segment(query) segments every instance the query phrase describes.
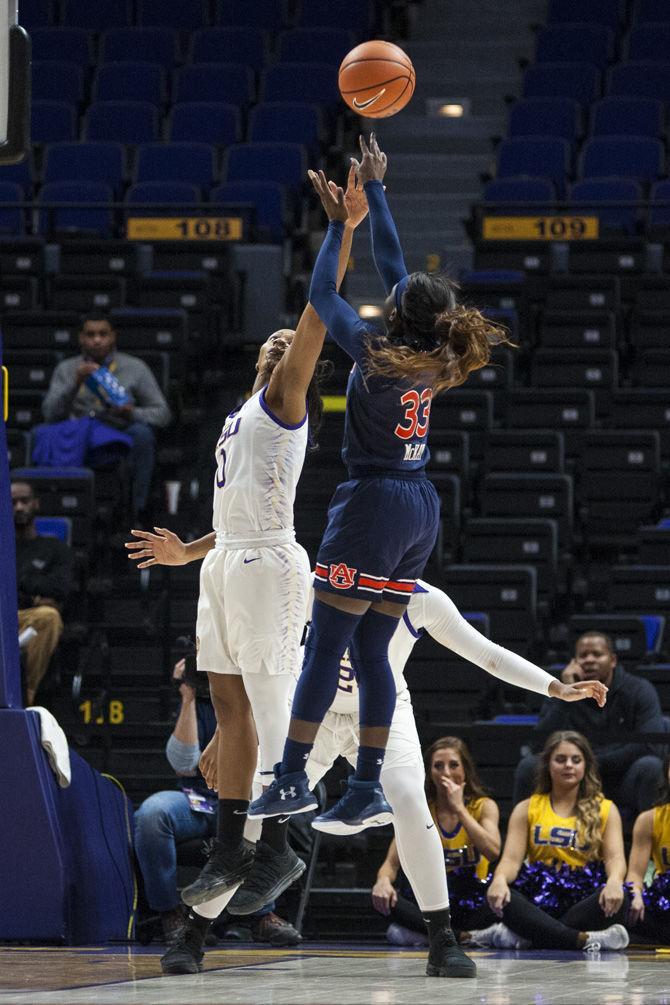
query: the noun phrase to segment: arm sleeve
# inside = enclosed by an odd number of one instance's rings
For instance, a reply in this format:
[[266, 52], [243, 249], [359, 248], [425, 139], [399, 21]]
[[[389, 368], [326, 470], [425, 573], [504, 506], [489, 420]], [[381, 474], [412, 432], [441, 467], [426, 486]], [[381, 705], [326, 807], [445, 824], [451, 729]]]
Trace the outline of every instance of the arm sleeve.
[[167, 759], [174, 771], [180, 775], [196, 775], [201, 751], [198, 744], [186, 744], [176, 739], [173, 733], [171, 734], [166, 745], [166, 753]]
[[520, 656], [488, 640], [464, 619], [450, 598], [441, 591], [431, 590], [424, 600], [424, 627], [436, 641], [483, 669], [493, 676], [512, 685], [547, 696], [549, 685], [554, 679], [551, 675]]
[[[635, 704], [633, 731], [641, 733], [648, 732], [664, 732], [662, 714], [658, 697], [652, 684], [644, 680], [637, 680], [636, 694], [630, 698]], [[608, 745], [596, 751], [597, 759], [601, 771], [620, 773], [626, 770], [634, 760], [644, 756], [656, 753], [654, 744], [635, 740], [634, 742]]]
[[337, 292], [337, 271], [339, 255], [342, 241], [343, 225], [340, 221], [331, 221], [314, 267], [309, 294], [309, 300], [337, 344], [357, 363], [362, 366], [366, 360], [367, 329], [355, 311]]
[[67, 365], [67, 361], [63, 361], [54, 370], [47, 393], [42, 403], [42, 412], [46, 422], [58, 422], [69, 418], [73, 402], [78, 390], [73, 370]]
[[167, 426], [171, 418], [170, 409], [150, 368], [143, 363], [137, 383], [133, 389], [133, 395], [136, 399], [136, 403], [133, 408], [133, 419], [160, 428]]
[[364, 187], [368, 203], [372, 250], [376, 267], [381, 278], [387, 295], [398, 281], [407, 275], [407, 270], [397, 231], [386, 198], [382, 181], [368, 181]]

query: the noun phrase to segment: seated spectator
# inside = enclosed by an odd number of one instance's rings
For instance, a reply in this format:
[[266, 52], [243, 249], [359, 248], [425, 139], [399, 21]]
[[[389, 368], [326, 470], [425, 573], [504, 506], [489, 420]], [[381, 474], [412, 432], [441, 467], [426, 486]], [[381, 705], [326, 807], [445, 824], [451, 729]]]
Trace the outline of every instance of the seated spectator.
[[[670, 913], [667, 908], [670, 897], [670, 755], [664, 762], [664, 783], [655, 807], [642, 813], [636, 820], [633, 831], [633, 838], [626, 881], [630, 884], [632, 896], [628, 919], [628, 926], [635, 941], [648, 941], [654, 943], [670, 944]], [[650, 884], [645, 886], [644, 879], [651, 860], [655, 874]]]
[[[135, 852], [143, 878], [146, 896], [150, 907], [160, 914], [165, 940], [169, 945], [175, 942], [186, 916], [186, 909], [181, 902], [177, 884], [177, 844], [193, 839], [215, 837], [216, 831], [217, 792], [208, 788], [198, 766], [201, 754], [215, 734], [216, 718], [210, 699], [197, 697], [195, 675], [187, 674], [185, 680], [186, 662], [182, 659], [174, 666], [173, 677], [179, 682], [180, 710], [174, 729], [167, 742], [165, 755], [179, 778], [180, 789], [158, 792], [148, 797], [140, 806], [135, 815]], [[302, 941], [299, 933], [287, 922], [277, 916], [272, 903], [249, 919], [254, 940], [279, 945], [293, 945]]]
[[[131, 355], [117, 351], [117, 335], [105, 313], [94, 312], [84, 316], [79, 337], [81, 355], [64, 360], [55, 367], [42, 407], [46, 423], [57, 423], [65, 420], [92, 417], [117, 430], [121, 440], [130, 446], [129, 457], [132, 484], [132, 513], [135, 518], [146, 510], [154, 464], [155, 440], [153, 429], [167, 426], [171, 417], [169, 407], [149, 367], [141, 360]], [[39, 464], [39, 455], [33, 457]]]
[[[609, 689], [605, 706], [602, 710], [589, 701], [571, 704], [548, 699], [543, 704], [536, 730], [545, 734], [557, 730], [573, 730], [587, 737], [595, 753], [604, 791], [620, 808], [625, 820], [631, 824], [636, 816], [654, 803], [662, 777], [662, 763], [652, 744], [629, 738], [635, 733], [662, 732], [664, 728], [658, 695], [650, 682], [629, 673], [619, 666], [611, 638], [602, 632], [587, 632], [577, 640], [574, 657], [560, 675], [564, 684], [582, 680], [599, 680]], [[526, 798], [531, 791], [538, 758], [534, 753], [522, 759], [516, 769], [514, 784], [514, 803]]]
[[44, 677], [63, 630], [62, 612], [72, 581], [72, 552], [66, 544], [54, 537], [39, 536], [35, 526], [35, 517], [39, 510], [39, 500], [30, 484], [16, 480], [11, 486], [11, 492], [16, 543], [16, 558], [19, 638], [22, 658], [24, 698], [27, 706], [33, 705], [41, 682]]
[[[452, 925], [456, 933], [488, 923], [491, 914], [485, 902], [486, 883], [490, 875], [490, 861], [497, 859], [500, 852], [499, 811], [497, 804], [485, 794], [468, 748], [460, 738], [446, 736], [437, 740], [425, 752], [425, 787], [428, 804], [442, 843], [449, 888]], [[426, 926], [408, 880], [400, 871], [400, 862], [394, 837], [371, 892], [374, 909], [394, 919], [387, 932], [388, 942], [401, 945], [427, 945]]]
[[628, 944], [628, 934], [623, 926], [629, 899], [623, 885], [626, 867], [620, 815], [615, 805], [603, 796], [594, 754], [586, 738], [573, 731], [558, 731], [549, 737], [541, 755], [538, 779], [533, 795], [515, 806], [511, 816], [503, 852], [486, 895], [493, 916], [503, 920], [483, 930], [471, 932], [465, 939], [481, 946], [598, 951], [624, 949]]

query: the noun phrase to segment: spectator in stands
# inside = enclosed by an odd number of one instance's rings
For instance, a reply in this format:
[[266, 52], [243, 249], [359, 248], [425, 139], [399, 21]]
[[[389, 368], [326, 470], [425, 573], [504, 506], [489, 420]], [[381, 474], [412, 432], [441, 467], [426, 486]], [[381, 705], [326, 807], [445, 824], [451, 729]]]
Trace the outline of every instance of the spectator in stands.
[[64, 360], [55, 369], [42, 407], [46, 423], [55, 423], [71, 418], [93, 417], [122, 432], [130, 441], [129, 457], [132, 481], [132, 510], [135, 518], [146, 510], [154, 463], [155, 445], [154, 428], [166, 427], [171, 417], [170, 410], [153, 374], [145, 362], [131, 355], [117, 351], [117, 334], [105, 313], [92, 311], [83, 317], [79, 340], [81, 355]]
[[[633, 831], [633, 838], [626, 881], [630, 884], [632, 897], [628, 918], [628, 926], [636, 941], [647, 940], [653, 943], [670, 944], [670, 914], [667, 907], [670, 896], [670, 756], [666, 756], [664, 767], [664, 783], [655, 807], [642, 813], [636, 820]], [[651, 859], [655, 872], [651, 883], [645, 887], [644, 881]]]
[[[182, 906], [177, 885], [177, 844], [194, 839], [215, 837], [216, 831], [217, 792], [208, 788], [198, 766], [201, 754], [213, 737], [216, 727], [216, 718], [210, 699], [197, 696], [195, 672], [186, 672], [186, 663], [184, 658], [175, 664], [173, 678], [179, 682], [180, 710], [174, 729], [167, 742], [166, 755], [179, 780], [180, 789], [157, 792], [143, 802], [135, 815], [135, 852], [142, 874], [149, 906], [160, 914], [165, 940], [170, 944], [174, 941], [186, 916], [186, 909]], [[254, 940], [275, 945], [293, 945], [302, 941], [299, 933], [288, 923], [274, 914], [274, 904], [268, 904], [263, 910], [248, 918]]]
[[66, 544], [54, 537], [38, 536], [34, 518], [39, 511], [39, 500], [30, 484], [23, 481], [13, 481], [11, 491], [16, 542], [16, 553], [19, 635], [22, 659], [24, 697], [27, 705], [33, 705], [41, 682], [44, 677], [63, 630], [62, 612], [72, 581], [72, 552]]
[[[477, 770], [466, 744], [459, 738], [447, 736], [436, 740], [424, 753], [426, 794], [430, 811], [442, 843], [449, 888], [452, 925], [456, 933], [490, 924], [490, 912], [485, 899], [486, 883], [490, 876], [490, 861], [497, 859], [500, 853], [499, 809], [495, 801], [486, 795], [478, 776]], [[372, 890], [372, 902], [376, 911], [393, 919], [386, 933], [389, 943], [400, 945], [427, 945], [426, 926], [409, 881], [401, 872], [395, 837], [391, 843]]]
[[532, 796], [516, 805], [510, 818], [504, 849], [486, 896], [493, 916], [503, 920], [479, 931], [470, 932], [466, 939], [477, 945], [501, 948], [523, 948], [597, 951], [624, 949], [630, 940], [623, 924], [630, 900], [623, 886], [626, 868], [621, 820], [617, 807], [603, 795], [595, 758], [587, 739], [574, 731], [557, 731], [549, 737], [542, 752], [537, 785]]
[[[662, 777], [662, 764], [652, 744], [635, 738], [635, 734], [664, 731], [664, 726], [659, 699], [652, 684], [627, 672], [618, 665], [613, 643], [610, 637], [598, 631], [591, 631], [582, 635], [576, 642], [574, 657], [562, 672], [561, 679], [565, 684], [581, 680], [599, 680], [608, 687], [607, 703], [601, 710], [588, 701], [570, 705], [548, 698], [543, 704], [536, 730], [545, 734], [557, 730], [574, 730], [587, 737], [596, 755], [604, 790], [619, 806], [625, 819], [632, 822], [636, 815], [653, 805]], [[516, 769], [514, 785], [514, 803], [527, 798], [532, 788], [538, 760], [537, 754], [530, 754], [522, 759]]]

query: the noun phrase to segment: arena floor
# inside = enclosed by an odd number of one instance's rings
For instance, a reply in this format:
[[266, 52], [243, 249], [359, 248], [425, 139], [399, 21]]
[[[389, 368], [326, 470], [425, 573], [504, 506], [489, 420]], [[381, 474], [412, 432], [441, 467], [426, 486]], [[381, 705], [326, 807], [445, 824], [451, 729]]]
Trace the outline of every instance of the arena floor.
[[191, 1005], [224, 1002], [228, 1005], [360, 1005], [411, 1005], [415, 1003], [459, 1005], [577, 1005], [668, 1005], [670, 1001], [670, 954], [639, 950], [591, 957], [573, 953], [524, 953], [474, 952], [480, 973], [477, 980], [437, 980], [424, 977], [425, 953], [419, 951], [313, 943], [297, 950], [260, 949], [252, 946], [208, 951], [205, 971], [197, 976], [159, 978], [161, 948], [112, 947], [100, 948], [11, 947], [0, 950], [0, 1003], [29, 1003], [33, 1005], [97, 1005], [101, 1003], [131, 1003], [135, 1005]]

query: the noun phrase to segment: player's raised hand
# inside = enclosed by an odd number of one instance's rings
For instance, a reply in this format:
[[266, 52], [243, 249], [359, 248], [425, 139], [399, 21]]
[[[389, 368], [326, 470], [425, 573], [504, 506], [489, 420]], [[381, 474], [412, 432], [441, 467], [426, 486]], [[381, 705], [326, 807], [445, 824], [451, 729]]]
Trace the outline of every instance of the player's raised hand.
[[565, 684], [557, 680], [551, 683], [549, 689], [550, 696], [569, 702], [579, 701], [588, 698], [593, 698], [601, 709], [606, 704], [608, 688], [602, 682], [595, 680], [584, 680], [571, 684]]
[[348, 219], [348, 212], [343, 189], [327, 179], [324, 173], [321, 169], [319, 172], [308, 171], [308, 176], [319, 197], [328, 217], [329, 221], [336, 220], [346, 223]]
[[133, 561], [137, 561], [139, 569], [160, 565], [174, 566], [187, 564], [188, 560], [185, 545], [177, 535], [164, 528], [154, 528], [155, 533], [132, 529], [131, 534], [140, 540], [126, 542], [125, 547], [131, 552], [127, 557]]
[[344, 194], [344, 199], [348, 214], [348, 225], [354, 228], [358, 226], [365, 218], [368, 212], [367, 198], [364, 191], [363, 186], [358, 178], [357, 171], [357, 162], [352, 158], [347, 181], [347, 187]]
[[387, 167], [387, 158], [385, 153], [380, 149], [374, 132], [371, 132], [369, 146], [362, 134], [359, 138], [359, 144], [361, 152], [361, 161], [355, 163], [359, 180], [362, 185], [371, 180], [383, 180]]

